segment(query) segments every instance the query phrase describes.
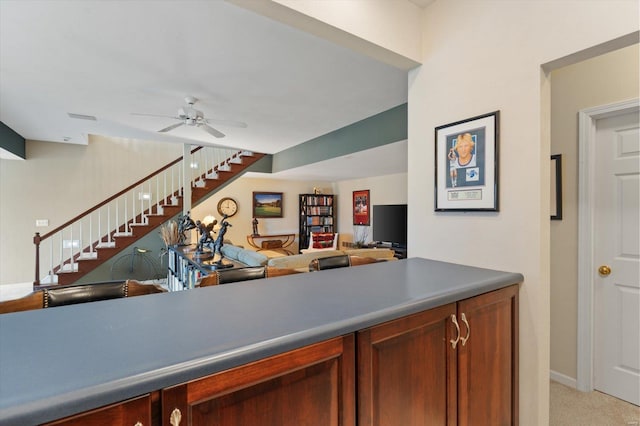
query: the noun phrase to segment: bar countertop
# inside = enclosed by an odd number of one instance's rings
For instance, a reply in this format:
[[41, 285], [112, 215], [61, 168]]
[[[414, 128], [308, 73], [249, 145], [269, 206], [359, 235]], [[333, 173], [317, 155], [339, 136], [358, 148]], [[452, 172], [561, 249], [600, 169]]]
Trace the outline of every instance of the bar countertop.
[[35, 424], [53, 420], [123, 400], [371, 326], [390, 320], [522, 282], [522, 274], [491, 270], [417, 258], [236, 283], [184, 291], [89, 303], [0, 315], [0, 424]]

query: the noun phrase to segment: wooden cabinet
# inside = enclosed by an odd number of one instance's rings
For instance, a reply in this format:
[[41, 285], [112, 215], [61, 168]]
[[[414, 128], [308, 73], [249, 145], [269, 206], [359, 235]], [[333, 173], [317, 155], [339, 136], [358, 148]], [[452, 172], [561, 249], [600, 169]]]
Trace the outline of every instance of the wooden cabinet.
[[46, 424], [48, 426], [87, 426], [116, 425], [139, 426], [147, 426], [152, 425], [152, 399], [151, 395], [146, 395], [123, 402], [103, 407]]
[[517, 425], [517, 368], [518, 338], [517, 285], [503, 289], [392, 321], [358, 332], [358, 425], [365, 425], [492, 425]]
[[245, 425], [278, 426], [318, 425], [337, 426], [488, 425], [518, 425], [518, 285], [505, 288], [410, 315], [353, 333], [283, 353], [158, 391], [145, 396], [68, 418], [52, 424], [64, 426], [102, 424], [125, 425], [206, 425], [241, 426]]
[[[467, 337], [466, 344], [461, 341], [457, 346], [458, 356], [458, 425], [518, 425], [518, 286], [512, 286], [458, 302], [458, 319], [463, 337]], [[464, 318], [469, 325], [467, 328]]]
[[162, 425], [218, 425], [231, 426], [253, 425], [294, 426], [304, 425], [355, 426], [355, 340], [353, 335], [347, 335], [261, 360], [167, 389], [162, 391]]
[[299, 210], [300, 214], [299, 221], [299, 249], [306, 249], [309, 245], [309, 241], [310, 233], [334, 233], [336, 232], [334, 195], [314, 194], [299, 194]]
[[448, 343], [451, 328], [450, 317], [456, 313], [455, 303], [419, 313], [358, 332], [358, 425], [438, 425], [455, 424], [455, 375], [450, 374], [456, 368], [456, 355]]

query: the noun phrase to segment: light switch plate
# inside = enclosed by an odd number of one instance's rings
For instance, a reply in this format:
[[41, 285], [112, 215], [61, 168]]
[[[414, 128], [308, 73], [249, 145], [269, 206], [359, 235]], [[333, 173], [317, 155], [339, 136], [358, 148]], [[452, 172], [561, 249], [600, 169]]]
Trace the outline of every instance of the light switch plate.
[[47, 219], [38, 219], [37, 218], [35, 227], [44, 227], [49, 226], [49, 220]]

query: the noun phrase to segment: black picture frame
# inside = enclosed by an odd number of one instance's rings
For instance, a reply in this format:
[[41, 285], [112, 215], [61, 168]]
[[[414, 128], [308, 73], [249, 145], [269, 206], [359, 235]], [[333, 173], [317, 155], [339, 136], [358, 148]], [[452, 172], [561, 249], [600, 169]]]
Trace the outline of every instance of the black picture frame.
[[253, 218], [283, 218], [283, 192], [253, 192]]
[[499, 211], [499, 127], [500, 110], [485, 114], [435, 127], [435, 181], [434, 208], [435, 212], [454, 211]]
[[551, 211], [550, 218], [552, 220], [562, 220], [562, 154], [551, 155], [551, 188], [550, 211]]

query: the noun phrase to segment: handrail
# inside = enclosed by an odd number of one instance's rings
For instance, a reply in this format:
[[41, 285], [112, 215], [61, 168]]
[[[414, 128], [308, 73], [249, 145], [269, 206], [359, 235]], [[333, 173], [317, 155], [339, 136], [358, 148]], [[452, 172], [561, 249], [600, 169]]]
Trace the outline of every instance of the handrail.
[[[115, 237], [132, 236], [134, 226], [148, 225], [150, 216], [161, 214], [169, 207], [180, 205], [179, 197], [183, 195], [183, 190], [187, 181], [192, 188], [205, 186], [205, 179], [215, 178], [218, 172], [223, 171], [222, 166], [235, 162], [235, 159], [251, 153], [230, 148], [198, 146], [190, 151], [191, 161], [182, 157], [172, 161], [153, 172], [45, 234], [35, 233], [33, 240], [35, 247], [35, 284], [40, 285], [40, 273], [44, 271], [51, 284], [59, 272], [77, 271], [78, 260], [89, 258], [96, 259], [98, 248], [115, 247]], [[43, 258], [40, 252], [41, 243], [48, 239], [48, 250], [44, 257], [45, 264], [41, 265]], [[188, 163], [191, 167], [188, 174], [186, 168]]]
[[[40, 236], [40, 241], [44, 240], [67, 227], [75, 222], [100, 208], [150, 179], [158, 175], [162, 172], [174, 165], [178, 164], [184, 158], [180, 157], [145, 177], [137, 181], [119, 192], [104, 200], [95, 206], [89, 209], [44, 235]], [[192, 154], [201, 149], [202, 149], [202, 146], [198, 146], [190, 152]]]

